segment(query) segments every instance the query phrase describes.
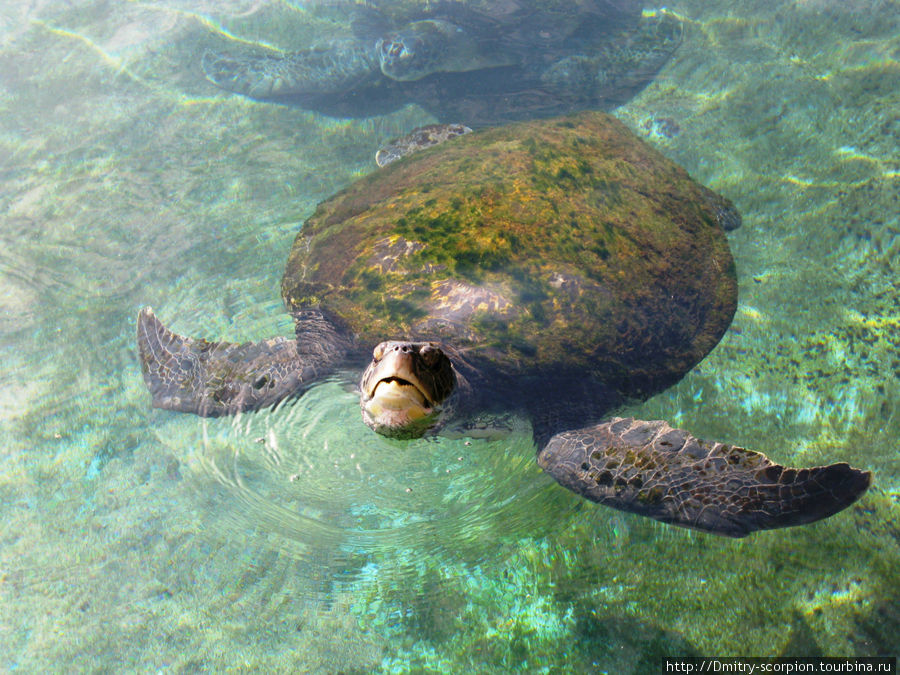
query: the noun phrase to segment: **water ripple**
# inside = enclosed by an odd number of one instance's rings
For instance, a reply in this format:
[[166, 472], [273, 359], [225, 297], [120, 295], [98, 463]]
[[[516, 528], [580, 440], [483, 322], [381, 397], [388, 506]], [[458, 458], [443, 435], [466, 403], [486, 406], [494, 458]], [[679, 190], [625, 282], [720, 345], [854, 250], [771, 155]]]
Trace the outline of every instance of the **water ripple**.
[[338, 549], [348, 556], [392, 554], [409, 548], [425, 555], [451, 552], [473, 562], [492, 556], [499, 541], [543, 531], [556, 516], [547, 499], [551, 483], [536, 466], [530, 434], [516, 433], [503, 440], [493, 441], [439, 438], [410, 441], [387, 440], [371, 432], [360, 420], [357, 395], [339, 382], [329, 382], [311, 389], [302, 399], [271, 412], [240, 416], [224, 426], [213, 421], [207, 428], [198, 463], [204, 475], [222, 490], [221, 524], [233, 532], [258, 527], [281, 541], [279, 547], [309, 556], [322, 547]]

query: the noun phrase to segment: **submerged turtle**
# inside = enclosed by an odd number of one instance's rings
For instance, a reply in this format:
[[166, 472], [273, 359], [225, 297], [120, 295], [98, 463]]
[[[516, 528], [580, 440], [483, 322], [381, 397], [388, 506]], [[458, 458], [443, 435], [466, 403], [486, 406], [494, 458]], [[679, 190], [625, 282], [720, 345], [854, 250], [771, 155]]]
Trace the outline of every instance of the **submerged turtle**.
[[363, 372], [359, 385], [363, 421], [377, 433], [403, 439], [438, 433], [449, 425], [511, 412], [529, 417], [541, 467], [563, 486], [593, 501], [683, 526], [738, 538], [756, 530], [803, 524], [827, 517], [850, 505], [869, 487], [870, 474], [843, 464], [791, 470], [741, 447], [701, 441], [662, 422], [602, 418], [626, 400], [643, 399], [675, 383], [718, 343], [736, 311], [736, 276], [723, 226], [735, 226], [740, 219], [730, 202], [691, 180], [685, 171], [633, 136], [621, 123], [600, 112], [518, 124], [467, 134], [407, 157], [359, 181], [321, 204], [296, 237], [282, 282], [283, 300], [296, 322], [296, 336], [239, 344], [192, 339], [171, 333], [147, 307], [138, 316], [137, 338], [143, 375], [156, 407], [213, 416], [259, 409], [300, 394], [323, 378], [355, 367]]
[[[680, 43], [681, 21], [663, 11], [642, 17], [641, 5], [630, 0], [536, 0], [441, 2], [402, 0], [374, 7], [355, 9], [354, 37], [304, 51], [277, 52], [204, 53], [201, 64], [208, 79], [221, 88], [257, 99], [291, 101], [322, 112], [346, 116], [371, 115], [416, 102], [443, 120], [462, 118], [479, 125], [620, 103], [648, 81]], [[465, 109], [480, 101], [490, 111], [480, 117]]]

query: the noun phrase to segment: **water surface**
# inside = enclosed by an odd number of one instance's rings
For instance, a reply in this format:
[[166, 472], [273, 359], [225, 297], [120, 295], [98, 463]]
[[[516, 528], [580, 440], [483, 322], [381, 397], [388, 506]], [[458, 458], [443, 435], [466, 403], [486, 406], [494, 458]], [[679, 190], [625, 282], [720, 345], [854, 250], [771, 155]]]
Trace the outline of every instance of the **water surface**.
[[786, 464], [810, 465], [843, 461], [875, 471], [875, 486], [860, 503], [824, 523], [732, 541], [680, 530], [590, 505], [558, 488], [535, 467], [526, 431], [499, 442], [436, 439], [403, 444], [376, 437], [361, 426], [355, 395], [340, 380], [323, 383], [294, 405], [230, 419], [207, 420], [150, 409], [134, 350], [134, 317], [148, 303], [178, 332], [239, 341], [293, 332], [278, 295], [281, 270], [296, 232], [318, 201], [373, 169], [378, 144], [432, 118], [414, 105], [380, 117], [347, 121], [225, 94], [204, 81], [196, 57], [211, 40], [244, 40], [295, 49], [346, 28], [337, 17], [290, 3], [71, 2], [13, 0], [0, 9], [0, 536], [0, 668], [7, 670], [297, 670], [305, 672], [506, 671], [653, 672], [661, 655], [874, 655], [900, 652], [900, 473], [896, 445], [900, 430], [900, 4], [875, 0], [682, 0], [667, 7], [685, 19], [684, 43], [651, 85], [614, 114], [741, 209], [745, 225], [730, 235], [742, 289], [735, 324], [715, 351], [678, 386], [627, 412], [677, 422], [698, 435], [746, 445]]

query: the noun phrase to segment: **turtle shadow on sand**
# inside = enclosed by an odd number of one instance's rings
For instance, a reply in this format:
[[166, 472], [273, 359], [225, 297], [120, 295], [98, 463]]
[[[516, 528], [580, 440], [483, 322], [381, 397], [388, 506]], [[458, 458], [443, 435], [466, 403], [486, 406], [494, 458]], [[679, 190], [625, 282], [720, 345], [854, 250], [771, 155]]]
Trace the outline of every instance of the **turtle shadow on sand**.
[[731, 202], [692, 180], [684, 170], [635, 137], [615, 118], [595, 112], [542, 121], [525, 122], [469, 133], [396, 161], [322, 202], [297, 235], [282, 281], [282, 297], [295, 322], [296, 336], [241, 344], [185, 338], [167, 330], [148, 307], [139, 313], [137, 336], [143, 375], [156, 407], [211, 416], [257, 410], [299, 395], [324, 378], [355, 370], [362, 373], [359, 388], [363, 422], [377, 433], [402, 440], [438, 433], [449, 426], [465, 429], [467, 420], [512, 412], [530, 418], [539, 465], [562, 486], [590, 500], [668, 523], [737, 538], [758, 530], [805, 524], [828, 517], [851, 505], [869, 486], [871, 475], [842, 463], [806, 469], [788, 469], [739, 446], [702, 441], [661, 421], [605, 418], [626, 401], [643, 400], [677, 382], [714, 348], [730, 325], [737, 303], [736, 273], [724, 230], [741, 221]]
[[443, 122], [462, 122], [475, 127], [557, 115], [585, 109], [609, 109], [630, 99], [651, 80], [681, 42], [682, 24], [676, 16], [663, 11], [642, 15], [641, 4], [628, 0], [587, 0], [578, 4], [560, 0], [536, 0], [499, 3], [476, 0], [424, 3], [413, 0], [396, 0], [392, 2], [343, 5], [352, 22], [352, 34], [298, 51], [274, 51], [222, 39], [202, 55], [201, 65], [207, 79], [220, 88], [256, 99], [293, 105], [335, 117], [368, 117], [388, 113], [414, 102]]

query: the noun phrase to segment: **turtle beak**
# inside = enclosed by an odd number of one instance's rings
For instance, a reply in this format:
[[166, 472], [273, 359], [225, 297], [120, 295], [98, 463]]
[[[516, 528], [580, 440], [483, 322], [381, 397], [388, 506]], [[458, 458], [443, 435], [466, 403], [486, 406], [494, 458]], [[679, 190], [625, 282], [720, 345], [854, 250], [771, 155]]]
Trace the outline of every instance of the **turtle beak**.
[[391, 377], [378, 382], [371, 398], [378, 400], [384, 407], [400, 409], [412, 406], [420, 407], [426, 413], [430, 412], [431, 405], [422, 390], [414, 383], [402, 378]]
[[375, 385], [371, 395], [374, 404], [385, 410], [406, 411], [411, 418], [418, 419], [432, 412], [433, 407], [423, 389], [422, 385], [412, 373], [403, 373], [380, 379]]

